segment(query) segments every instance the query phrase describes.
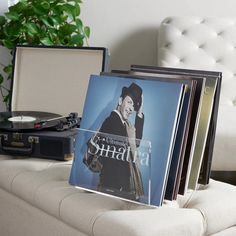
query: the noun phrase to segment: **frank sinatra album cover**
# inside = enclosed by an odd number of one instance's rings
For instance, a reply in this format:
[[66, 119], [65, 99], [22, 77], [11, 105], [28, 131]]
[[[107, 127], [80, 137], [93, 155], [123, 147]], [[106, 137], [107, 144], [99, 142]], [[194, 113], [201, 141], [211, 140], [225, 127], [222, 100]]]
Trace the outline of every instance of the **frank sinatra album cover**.
[[150, 80], [144, 80], [136, 78], [125, 78], [113, 76], [98, 75], [92, 75], [89, 84], [83, 114], [81, 125], [76, 139], [75, 156], [73, 163], [69, 182], [73, 185], [95, 192], [111, 195], [131, 201], [157, 206], [162, 204], [173, 147], [177, 124], [183, 98], [184, 85], [179, 83]]

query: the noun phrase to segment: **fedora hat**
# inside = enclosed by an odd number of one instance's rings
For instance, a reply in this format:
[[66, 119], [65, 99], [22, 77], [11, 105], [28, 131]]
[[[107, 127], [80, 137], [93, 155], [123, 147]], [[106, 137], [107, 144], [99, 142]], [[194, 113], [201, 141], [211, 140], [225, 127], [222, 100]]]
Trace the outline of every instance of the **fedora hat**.
[[140, 88], [137, 84], [133, 83], [128, 87], [123, 87], [122, 90], [122, 95], [121, 95], [123, 98], [128, 95], [129, 96], [131, 97], [134, 103], [134, 110], [137, 111], [138, 111], [141, 105], [142, 99], [142, 91], [141, 86]]

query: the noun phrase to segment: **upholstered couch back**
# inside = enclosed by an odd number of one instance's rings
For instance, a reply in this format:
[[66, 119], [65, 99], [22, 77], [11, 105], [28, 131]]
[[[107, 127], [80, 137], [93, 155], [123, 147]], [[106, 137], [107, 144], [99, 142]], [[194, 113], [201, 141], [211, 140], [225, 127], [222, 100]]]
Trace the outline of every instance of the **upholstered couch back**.
[[184, 17], [167, 17], [162, 23], [159, 30], [158, 51], [158, 65], [167, 67], [186, 68], [219, 71], [223, 73], [221, 93], [220, 103], [215, 144], [212, 168], [214, 170], [236, 170], [236, 19], [214, 18]]

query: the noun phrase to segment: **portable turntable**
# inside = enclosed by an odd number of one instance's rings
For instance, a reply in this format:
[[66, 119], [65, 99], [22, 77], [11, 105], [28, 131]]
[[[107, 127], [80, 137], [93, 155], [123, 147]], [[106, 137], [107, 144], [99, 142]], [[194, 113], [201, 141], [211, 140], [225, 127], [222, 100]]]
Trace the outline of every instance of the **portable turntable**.
[[13, 79], [11, 87], [12, 95], [10, 105], [10, 112], [0, 112], [0, 154], [26, 155], [34, 157], [47, 158], [58, 160], [68, 160], [73, 158], [74, 154], [74, 145], [76, 134], [76, 127], [78, 126], [82, 115], [83, 106], [88, 84], [89, 78], [91, 74], [98, 74], [102, 71], [106, 70], [107, 60], [107, 51], [105, 48], [93, 47], [67, 47], [17, 46], [15, 50], [14, 57]]
[[77, 113], [71, 113], [67, 116], [62, 116], [58, 114], [46, 112], [34, 111], [13, 111], [11, 112], [0, 112], [0, 130], [6, 130], [14, 132], [24, 132], [31, 131], [42, 130], [46, 131], [51, 130], [63, 131], [68, 129], [77, 127], [79, 124], [80, 118], [79, 118]]

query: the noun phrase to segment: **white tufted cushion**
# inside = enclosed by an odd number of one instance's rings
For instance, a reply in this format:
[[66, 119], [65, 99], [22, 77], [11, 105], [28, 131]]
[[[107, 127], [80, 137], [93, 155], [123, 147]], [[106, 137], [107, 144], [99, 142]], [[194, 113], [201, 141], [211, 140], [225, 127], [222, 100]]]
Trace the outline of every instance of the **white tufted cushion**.
[[197, 191], [193, 191], [191, 196], [185, 204], [184, 207], [190, 208], [197, 209], [201, 212], [207, 227], [206, 231], [206, 235], [211, 235], [215, 233], [231, 227], [235, 225], [236, 215], [236, 200], [235, 202], [236, 194], [236, 190], [235, 186], [221, 182], [215, 181], [211, 179], [209, 185], [201, 186]]
[[[201, 235], [205, 230], [201, 213], [197, 210], [193, 209], [180, 209], [177, 207], [164, 207], [160, 209], [149, 209], [149, 207], [139, 205], [123, 201], [119, 199], [96, 194], [81, 190], [69, 185], [68, 180], [71, 167], [71, 162], [60, 162], [49, 160], [19, 157], [15, 158], [8, 156], [0, 155], [0, 235], [5, 236], [22, 235], [26, 236], [37, 235], [66, 235], [75, 236], [79, 235], [110, 236], [112, 231], [114, 235], [146, 236], [157, 235], [189, 235], [196, 236]], [[32, 234], [34, 228], [38, 232]], [[166, 223], [166, 218], [171, 219]], [[58, 234], [59, 229], [63, 230]], [[23, 224], [25, 229], [21, 229]], [[28, 220], [30, 225], [26, 224]]]
[[164, 20], [160, 27], [158, 45], [158, 66], [183, 68], [200, 69], [204, 70], [219, 71], [223, 73], [221, 94], [219, 111], [213, 160], [212, 167], [213, 170], [236, 170], [236, 126], [235, 122], [236, 118], [236, 19], [216, 18], [184, 17], [169, 17]]

